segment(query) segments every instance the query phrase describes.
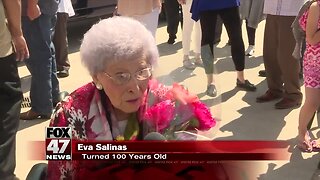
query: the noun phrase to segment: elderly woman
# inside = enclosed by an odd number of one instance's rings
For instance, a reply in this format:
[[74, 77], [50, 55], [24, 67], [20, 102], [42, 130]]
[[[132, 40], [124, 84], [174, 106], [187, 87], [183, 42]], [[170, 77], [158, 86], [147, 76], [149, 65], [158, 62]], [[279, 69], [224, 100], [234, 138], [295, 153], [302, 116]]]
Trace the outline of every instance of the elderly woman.
[[[167, 139], [186, 139], [187, 135], [201, 131], [207, 131], [215, 125], [215, 121], [212, 117], [207, 107], [199, 101], [197, 97], [188, 93], [184, 88], [177, 84], [170, 87], [165, 87], [152, 79], [152, 70], [159, 57], [154, 39], [150, 32], [140, 23], [134, 19], [123, 17], [114, 17], [100, 21], [85, 34], [80, 50], [81, 59], [94, 81], [84, 86], [75, 91], [56, 107], [56, 111], [51, 121], [51, 126], [71, 126], [73, 139], [80, 140], [143, 140], [148, 132], [159, 132]], [[102, 162], [85, 163], [80, 161], [62, 162], [55, 161], [48, 164], [48, 179], [56, 179], [67, 178], [79, 179], [79, 176], [92, 177], [91, 170], [101, 167]], [[188, 133], [183, 134], [184, 130], [188, 130]]]

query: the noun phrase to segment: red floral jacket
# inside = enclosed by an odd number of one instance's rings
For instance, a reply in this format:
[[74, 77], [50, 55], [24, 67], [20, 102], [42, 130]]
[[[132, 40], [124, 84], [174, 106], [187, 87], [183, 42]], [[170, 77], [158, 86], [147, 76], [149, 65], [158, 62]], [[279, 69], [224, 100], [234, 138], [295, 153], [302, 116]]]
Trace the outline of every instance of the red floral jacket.
[[[188, 139], [185, 137], [190, 137], [190, 133], [186, 136], [180, 132], [191, 132], [195, 134], [200, 131], [205, 131], [210, 129], [215, 126], [215, 122], [209, 110], [196, 96], [189, 93], [186, 89], [176, 83], [171, 87], [167, 87], [158, 83], [156, 80], [150, 80], [149, 87], [145, 93], [143, 103], [133, 119], [129, 119], [127, 125], [125, 134], [121, 134], [116, 119], [114, 115], [112, 106], [107, 97], [103, 97], [104, 93], [96, 89], [93, 83], [90, 83], [81, 87], [69, 95], [60, 103], [57, 106], [49, 126], [72, 127], [72, 138], [78, 140], [139, 140], [138, 135], [144, 136], [146, 133], [156, 131], [161, 133], [168, 139]], [[90, 180], [108, 176], [113, 177], [119, 176], [118, 170], [127, 173], [133, 173], [138, 170], [141, 171], [141, 167], [126, 165], [107, 165], [102, 161], [49, 161], [47, 175], [48, 179], [86, 179], [90, 176]]]

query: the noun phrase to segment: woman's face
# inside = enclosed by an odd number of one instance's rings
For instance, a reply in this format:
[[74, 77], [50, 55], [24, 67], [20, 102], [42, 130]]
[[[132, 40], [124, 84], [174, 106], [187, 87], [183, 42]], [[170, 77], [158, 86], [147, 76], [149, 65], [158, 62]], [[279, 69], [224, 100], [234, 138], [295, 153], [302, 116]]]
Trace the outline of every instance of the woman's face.
[[[150, 66], [145, 59], [137, 59], [126, 61], [126, 60], [114, 62], [110, 62], [104, 72], [98, 73], [94, 79], [96, 83], [102, 84], [104, 91], [109, 98], [112, 104], [116, 110], [119, 110], [125, 113], [129, 113], [136, 112], [139, 108], [142, 102], [144, 92], [146, 91], [151, 74], [149, 72], [151, 73]], [[142, 77], [148, 77], [146, 78], [140, 78]]]

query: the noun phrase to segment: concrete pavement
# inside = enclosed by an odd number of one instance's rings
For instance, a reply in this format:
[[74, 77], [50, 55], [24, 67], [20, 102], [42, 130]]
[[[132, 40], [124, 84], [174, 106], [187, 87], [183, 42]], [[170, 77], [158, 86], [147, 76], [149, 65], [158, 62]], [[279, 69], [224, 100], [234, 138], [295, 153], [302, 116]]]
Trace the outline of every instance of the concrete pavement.
[[[314, 171], [319, 160], [319, 153], [302, 153], [295, 147], [298, 122], [299, 109], [287, 110], [275, 110], [273, 106], [275, 102], [269, 103], [259, 104], [255, 102], [255, 98], [265, 92], [267, 88], [265, 78], [258, 77], [258, 71], [263, 69], [262, 47], [263, 39], [264, 22], [263, 21], [257, 29], [256, 40], [256, 51], [254, 57], [246, 58], [246, 70], [245, 75], [252, 83], [256, 84], [258, 88], [256, 92], [250, 92], [240, 91], [235, 87], [236, 81], [236, 75], [230, 53], [230, 47], [225, 46], [228, 39], [225, 30], [223, 32], [222, 41], [215, 49], [215, 63], [217, 74], [215, 77], [218, 87], [219, 97], [212, 98], [205, 95], [206, 83], [206, 79], [204, 69], [199, 67], [192, 71], [182, 68], [182, 54], [181, 31], [179, 28], [177, 42], [171, 46], [166, 43], [167, 39], [166, 26], [162, 22], [159, 26], [156, 38], [160, 54], [159, 66], [154, 75], [159, 78], [162, 83], [169, 84], [176, 82], [183, 83], [191, 91], [198, 94], [199, 98], [209, 106], [213, 114], [219, 121], [219, 128], [216, 133], [214, 139], [225, 140], [288, 140], [292, 146], [288, 149], [291, 154], [290, 162], [286, 161], [272, 161], [247, 162], [248, 167], [252, 167], [250, 171], [251, 176], [247, 179], [281, 179], [299, 180], [310, 179]], [[24, 179], [33, 165], [39, 162], [28, 159], [26, 155], [28, 151], [27, 145], [29, 141], [36, 140], [44, 140], [44, 130], [50, 121], [35, 120], [33, 121], [20, 121], [20, 125], [17, 137], [17, 161], [16, 174], [18, 178]], [[70, 76], [59, 80], [61, 89], [71, 92], [80, 86], [90, 81], [91, 78], [81, 64], [78, 51], [82, 33], [89, 28], [88, 22], [80, 25], [78, 23], [69, 29], [70, 52], [69, 57], [71, 63]], [[25, 66], [20, 66], [19, 71], [26, 97], [28, 94], [30, 83], [30, 78], [29, 73]], [[312, 132], [314, 136], [319, 137], [318, 121], [314, 121]], [[245, 30], [243, 34], [245, 44], [247, 48], [247, 38]], [[320, 119], [319, 113], [317, 119]], [[29, 109], [21, 109], [25, 111]]]

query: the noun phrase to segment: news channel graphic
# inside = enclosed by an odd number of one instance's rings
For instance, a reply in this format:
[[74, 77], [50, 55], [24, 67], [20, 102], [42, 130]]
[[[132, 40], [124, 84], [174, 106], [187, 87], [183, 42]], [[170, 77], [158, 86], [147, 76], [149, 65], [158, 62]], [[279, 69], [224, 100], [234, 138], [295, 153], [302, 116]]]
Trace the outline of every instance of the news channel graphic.
[[[289, 156], [287, 151], [288, 143], [284, 141], [168, 141], [155, 135], [155, 133], [151, 133], [150, 140], [136, 141], [103, 141], [91, 140], [81, 141], [72, 139], [72, 131], [71, 127], [47, 127], [46, 132], [45, 149], [45, 160], [52, 160], [106, 160], [115, 163], [149, 163], [153, 164], [158, 163], [166, 163], [191, 164], [195, 163], [200, 164], [209, 164], [217, 161], [244, 160], [254, 161], [275, 160], [287, 160]], [[42, 157], [40, 152], [37, 159]], [[38, 149], [38, 152], [42, 149]]]
[[72, 135], [72, 131], [71, 127], [46, 127], [46, 133], [45, 131], [46, 137], [45, 143], [46, 145], [46, 160], [72, 160], [72, 141], [71, 143]]
[[129, 163], [160, 164], [210, 164], [215, 163], [218, 161], [259, 161], [282, 160], [289, 160], [288, 147], [288, 143], [283, 141], [72, 141], [72, 156], [73, 160], [106, 160], [115, 163]]

